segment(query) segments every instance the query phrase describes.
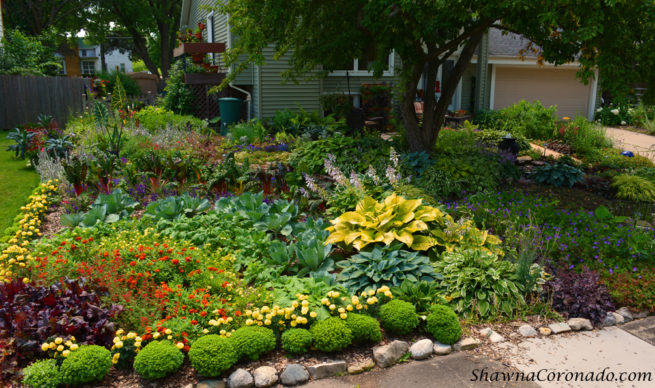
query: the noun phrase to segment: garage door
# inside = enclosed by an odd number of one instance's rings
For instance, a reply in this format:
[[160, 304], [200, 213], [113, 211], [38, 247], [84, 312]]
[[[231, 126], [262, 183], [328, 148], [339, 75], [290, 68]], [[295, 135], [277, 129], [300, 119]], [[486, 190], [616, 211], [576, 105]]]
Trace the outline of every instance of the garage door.
[[591, 86], [591, 82], [587, 85], [582, 84], [575, 76], [577, 69], [559, 68], [536, 68], [514, 67], [493, 65], [496, 66], [493, 109], [502, 109], [524, 99], [528, 101], [540, 100], [544, 106], [556, 105], [558, 117], [568, 116], [572, 118], [578, 115], [587, 116]]

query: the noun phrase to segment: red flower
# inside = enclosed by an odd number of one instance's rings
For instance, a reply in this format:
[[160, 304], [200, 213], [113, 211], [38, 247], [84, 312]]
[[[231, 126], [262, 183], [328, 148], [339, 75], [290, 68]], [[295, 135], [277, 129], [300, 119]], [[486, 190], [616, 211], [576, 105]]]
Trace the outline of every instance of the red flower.
[[136, 266], [137, 263], [134, 261], [132, 261], [128, 264], [133, 267]]
[[194, 319], [193, 321], [192, 319], [190, 323], [193, 325], [196, 325], [198, 323], [197, 320]]
[[177, 259], [173, 259], [172, 262], [172, 264], [177, 265], [179, 264], [179, 260]]

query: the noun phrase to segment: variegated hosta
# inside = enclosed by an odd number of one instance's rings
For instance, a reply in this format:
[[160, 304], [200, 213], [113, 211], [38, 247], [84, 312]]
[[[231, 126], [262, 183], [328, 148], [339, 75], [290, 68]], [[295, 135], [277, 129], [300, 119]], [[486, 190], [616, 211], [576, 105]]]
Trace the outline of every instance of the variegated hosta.
[[429, 249], [438, 243], [436, 239], [426, 234], [430, 228], [430, 224], [444, 225], [444, 213], [436, 208], [424, 205], [421, 199], [408, 200], [393, 193], [382, 202], [378, 202], [368, 196], [357, 204], [355, 211], [345, 213], [331, 221], [332, 226], [326, 229], [331, 232], [325, 243], [342, 243], [360, 250], [370, 244], [379, 242], [388, 245], [396, 240], [402, 242], [411, 249], [421, 251]]
[[462, 220], [455, 222], [451, 216], [434, 207], [423, 205], [421, 199], [408, 200], [393, 193], [383, 201], [379, 202], [370, 197], [365, 198], [357, 204], [355, 211], [345, 213], [331, 221], [332, 226], [326, 229], [331, 233], [325, 244], [332, 244], [341, 243], [361, 250], [369, 244], [380, 243], [388, 245], [395, 241], [400, 241], [412, 250], [425, 251], [437, 246], [444, 246], [448, 252], [463, 245], [467, 248], [474, 247], [498, 254], [503, 254], [499, 247], [500, 239], [484, 231], [477, 229], [471, 220]]

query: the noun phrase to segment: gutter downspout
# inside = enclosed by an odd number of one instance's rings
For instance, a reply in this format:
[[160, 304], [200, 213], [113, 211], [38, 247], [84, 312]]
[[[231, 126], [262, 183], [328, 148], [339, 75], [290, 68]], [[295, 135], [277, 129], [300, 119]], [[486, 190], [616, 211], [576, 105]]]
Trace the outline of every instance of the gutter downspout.
[[[247, 96], [246, 100], [247, 106], [247, 121], [251, 120], [252, 97], [251, 93], [245, 90], [234, 85], [232, 81], [227, 85], [240, 92], [245, 94]], [[230, 26], [230, 15], [228, 14], [226, 15], [227, 33], [227, 40], [226, 44], [228, 51], [231, 47], [232, 43], [232, 38]], [[232, 70], [231, 65], [228, 69], [228, 75]]]

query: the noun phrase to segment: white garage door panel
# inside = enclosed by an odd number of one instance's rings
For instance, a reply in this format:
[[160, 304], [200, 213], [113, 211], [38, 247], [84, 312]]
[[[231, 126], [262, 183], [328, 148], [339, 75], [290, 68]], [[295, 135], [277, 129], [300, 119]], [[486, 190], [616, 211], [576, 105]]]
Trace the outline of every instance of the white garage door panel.
[[544, 106], [556, 105], [558, 117], [568, 116], [572, 118], [578, 115], [587, 116], [591, 86], [591, 82], [587, 85], [582, 84], [575, 76], [577, 69], [547, 68], [495, 67], [494, 109], [502, 109], [524, 99], [531, 102], [535, 100], [541, 101]]

